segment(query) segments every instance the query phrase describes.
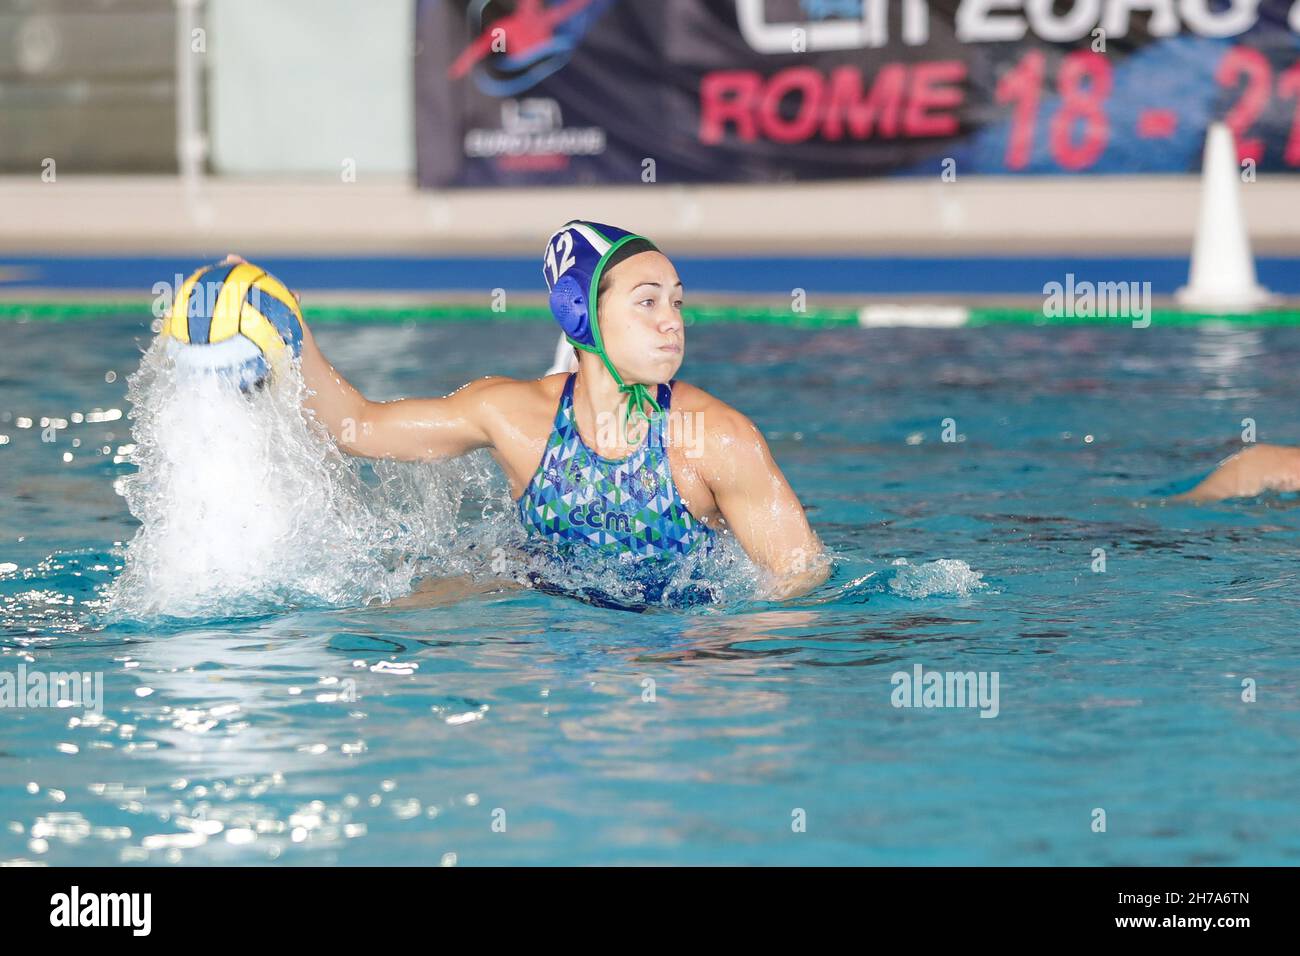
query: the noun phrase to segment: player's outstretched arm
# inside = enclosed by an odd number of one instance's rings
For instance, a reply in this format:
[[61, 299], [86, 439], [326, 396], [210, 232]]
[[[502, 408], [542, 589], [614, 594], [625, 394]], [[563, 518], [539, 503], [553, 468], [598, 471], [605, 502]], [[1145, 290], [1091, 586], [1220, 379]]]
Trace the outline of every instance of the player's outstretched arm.
[[483, 391], [506, 379], [495, 377], [480, 379], [443, 398], [415, 398], [381, 402], [368, 401], [323, 355], [305, 321], [303, 325], [302, 371], [309, 394], [304, 404], [344, 451], [357, 456], [406, 460], [431, 460], [458, 456], [492, 444], [484, 424]]

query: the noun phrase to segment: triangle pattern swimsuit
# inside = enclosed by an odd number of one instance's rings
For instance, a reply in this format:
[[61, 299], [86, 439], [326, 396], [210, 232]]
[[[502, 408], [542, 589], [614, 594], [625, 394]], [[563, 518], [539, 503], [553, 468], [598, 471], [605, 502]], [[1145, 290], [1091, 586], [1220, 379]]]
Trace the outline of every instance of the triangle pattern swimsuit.
[[658, 385], [657, 399], [665, 414], [656, 416], [640, 446], [624, 459], [607, 459], [591, 450], [579, 435], [572, 401], [577, 373], [571, 373], [565, 382], [550, 435], [539, 466], [518, 503], [520, 517], [530, 536], [545, 538], [565, 552], [595, 552], [609, 556], [634, 555], [639, 572], [646, 572], [647, 598], [656, 601], [678, 558], [710, 545], [717, 534], [690, 514], [673, 481], [667, 447], [667, 421], [672, 383]]

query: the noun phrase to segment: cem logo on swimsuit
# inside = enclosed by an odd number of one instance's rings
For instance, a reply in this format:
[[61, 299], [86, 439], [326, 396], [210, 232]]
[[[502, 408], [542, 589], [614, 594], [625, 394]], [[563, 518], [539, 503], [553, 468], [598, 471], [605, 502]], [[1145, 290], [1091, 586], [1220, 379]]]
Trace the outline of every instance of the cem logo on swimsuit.
[[[673, 483], [665, 439], [667, 414], [656, 415], [644, 441], [629, 457], [615, 461], [598, 456], [583, 441], [578, 432], [573, 407], [574, 372], [566, 380], [551, 433], [540, 464], [518, 504], [521, 519], [530, 534], [543, 536], [556, 543], [581, 543], [607, 553], [666, 558], [687, 554], [716, 534], [690, 513]], [[658, 401], [666, 414], [671, 399], [670, 386], [658, 385]]]

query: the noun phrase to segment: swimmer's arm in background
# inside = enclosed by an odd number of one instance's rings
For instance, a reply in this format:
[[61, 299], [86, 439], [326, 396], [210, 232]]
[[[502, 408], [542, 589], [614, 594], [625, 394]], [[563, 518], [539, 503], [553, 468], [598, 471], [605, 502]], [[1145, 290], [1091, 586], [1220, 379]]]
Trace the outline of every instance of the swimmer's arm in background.
[[380, 402], [369, 401], [334, 368], [320, 351], [308, 326], [303, 322], [302, 373], [310, 394], [304, 403], [344, 452], [363, 457], [408, 460], [431, 460], [458, 456], [488, 446], [492, 443], [482, 423], [483, 404], [479, 392], [501, 378], [482, 378], [443, 398], [419, 398]]
[[1191, 490], [1171, 500], [1207, 502], [1233, 498], [1253, 497], [1266, 492], [1300, 492], [1300, 448], [1260, 444], [1251, 446], [1223, 461], [1212, 474]]
[[717, 426], [709, 430], [707, 442], [709, 466], [702, 470], [726, 522], [750, 558], [771, 576], [769, 597], [778, 600], [805, 594], [824, 582], [830, 573], [830, 563], [817, 536], [810, 527], [802, 505], [773, 458], [762, 434], [746, 416], [723, 404], [715, 413], [721, 418]]

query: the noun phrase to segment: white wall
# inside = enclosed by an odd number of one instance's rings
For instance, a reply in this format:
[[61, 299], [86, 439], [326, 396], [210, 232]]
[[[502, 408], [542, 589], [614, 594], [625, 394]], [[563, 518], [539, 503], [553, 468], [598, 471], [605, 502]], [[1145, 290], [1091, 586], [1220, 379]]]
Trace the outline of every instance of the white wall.
[[359, 183], [372, 174], [413, 174], [413, 57], [415, 0], [210, 0], [206, 3], [208, 119], [212, 169], [219, 174], [342, 174], [344, 159], [354, 159]]

